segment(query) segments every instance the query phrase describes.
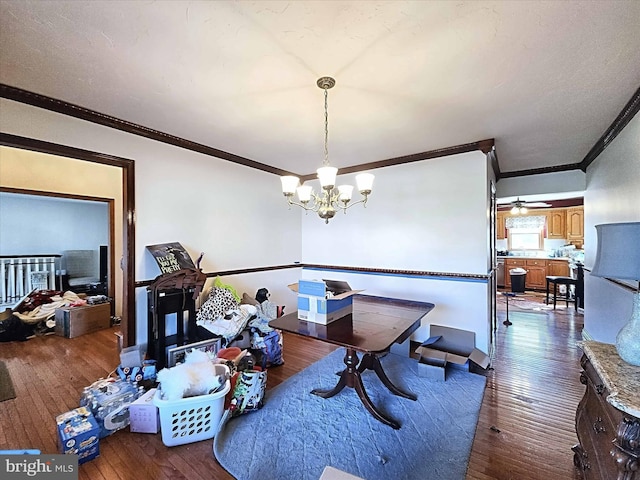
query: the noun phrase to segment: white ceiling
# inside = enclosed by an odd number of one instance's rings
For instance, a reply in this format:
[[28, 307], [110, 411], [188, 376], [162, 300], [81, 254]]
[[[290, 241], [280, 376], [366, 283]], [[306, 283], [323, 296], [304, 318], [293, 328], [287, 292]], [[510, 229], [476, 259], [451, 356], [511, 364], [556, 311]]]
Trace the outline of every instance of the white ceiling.
[[336, 167], [345, 167], [493, 138], [502, 172], [580, 163], [640, 86], [640, 1], [360, 1], [53, 1], [0, 1], [0, 83], [36, 92], [299, 174], [310, 174], [323, 162], [323, 94], [315, 81], [325, 74], [336, 78], [336, 85], [329, 93], [329, 160]]

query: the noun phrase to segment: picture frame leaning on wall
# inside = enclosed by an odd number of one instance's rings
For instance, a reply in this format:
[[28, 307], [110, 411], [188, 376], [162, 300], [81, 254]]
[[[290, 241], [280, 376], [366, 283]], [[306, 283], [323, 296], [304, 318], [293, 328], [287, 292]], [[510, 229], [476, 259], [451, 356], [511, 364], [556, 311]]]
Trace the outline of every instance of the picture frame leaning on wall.
[[221, 346], [221, 338], [213, 338], [202, 341], [175, 347], [168, 350], [168, 360], [167, 367], [173, 367], [184, 362], [187, 354], [194, 350], [199, 350], [208, 354], [211, 359], [215, 358]]

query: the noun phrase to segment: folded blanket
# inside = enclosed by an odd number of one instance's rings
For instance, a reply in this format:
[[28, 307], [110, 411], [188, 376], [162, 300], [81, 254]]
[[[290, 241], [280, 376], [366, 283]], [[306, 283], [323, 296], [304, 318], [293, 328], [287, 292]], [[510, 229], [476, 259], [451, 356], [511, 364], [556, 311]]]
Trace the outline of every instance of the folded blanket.
[[213, 334], [225, 339], [225, 344], [236, 338], [246, 327], [249, 321], [257, 312], [256, 306], [242, 304], [238, 308], [227, 311], [223, 317], [213, 318], [198, 318], [196, 324], [204, 328]]
[[74, 305], [82, 305], [87, 303], [83, 300], [75, 293], [67, 290], [62, 297], [58, 295], [50, 297], [51, 302], [42, 304], [36, 307], [32, 310], [20, 313], [14, 311], [14, 315], [18, 317], [22, 322], [29, 324], [34, 324], [52, 317], [55, 316], [55, 310], [58, 308], [68, 307]]

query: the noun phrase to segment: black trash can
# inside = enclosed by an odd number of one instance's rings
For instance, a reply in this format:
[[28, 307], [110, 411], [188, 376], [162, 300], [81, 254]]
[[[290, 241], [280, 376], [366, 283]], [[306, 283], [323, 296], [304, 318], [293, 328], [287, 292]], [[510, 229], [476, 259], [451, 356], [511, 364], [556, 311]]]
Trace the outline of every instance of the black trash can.
[[509, 271], [510, 275], [511, 283], [511, 291], [515, 293], [524, 293], [525, 291], [526, 270], [519, 268], [514, 268]]

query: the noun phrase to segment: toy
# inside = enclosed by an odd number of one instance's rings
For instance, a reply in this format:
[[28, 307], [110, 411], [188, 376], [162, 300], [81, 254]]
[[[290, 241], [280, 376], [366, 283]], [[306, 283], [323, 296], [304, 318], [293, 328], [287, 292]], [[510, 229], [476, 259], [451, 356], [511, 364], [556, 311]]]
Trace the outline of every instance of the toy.
[[170, 368], [164, 368], [157, 373], [157, 379], [160, 384], [161, 398], [164, 400], [175, 400], [187, 397], [209, 394], [216, 391], [224, 386], [227, 379], [225, 375], [217, 374], [215, 365], [209, 358], [207, 353], [197, 350], [193, 350], [186, 355], [185, 362]]

